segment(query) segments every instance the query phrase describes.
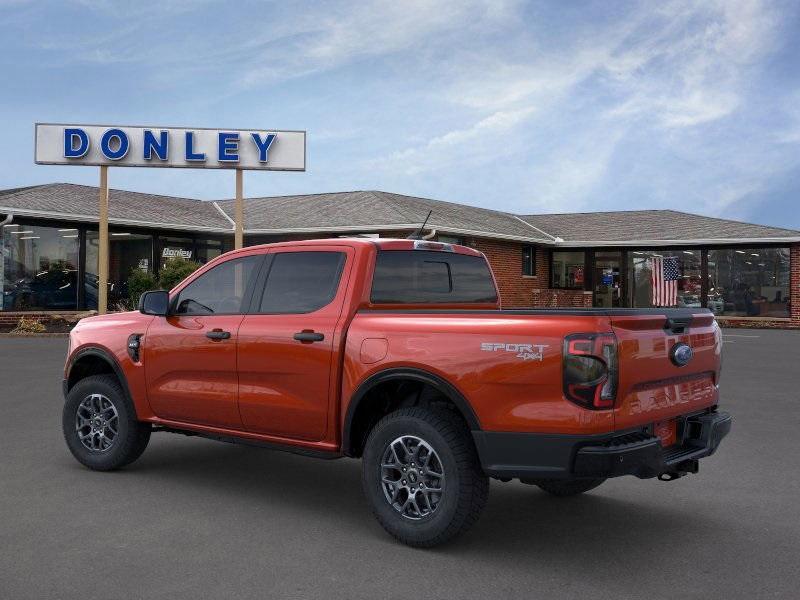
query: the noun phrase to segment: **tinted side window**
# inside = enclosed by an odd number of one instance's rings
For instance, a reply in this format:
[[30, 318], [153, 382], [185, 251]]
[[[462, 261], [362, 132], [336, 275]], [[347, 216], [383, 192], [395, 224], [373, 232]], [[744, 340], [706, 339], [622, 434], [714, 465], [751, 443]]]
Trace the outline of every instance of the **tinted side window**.
[[189, 315], [230, 314], [243, 313], [242, 303], [245, 298], [245, 293], [263, 256], [257, 255], [227, 261], [211, 269], [193, 281], [180, 292], [176, 305], [176, 313]]
[[411, 251], [382, 251], [378, 253], [370, 301], [376, 304], [415, 303], [484, 303], [495, 302], [497, 298], [492, 276], [486, 262], [482, 257], [440, 252], [415, 250]]
[[309, 251], [307, 252], [287, 252], [275, 254], [271, 265], [260, 306], [259, 313], [306, 313], [315, 311], [329, 304], [336, 294], [346, 255], [340, 252], [325, 252]]

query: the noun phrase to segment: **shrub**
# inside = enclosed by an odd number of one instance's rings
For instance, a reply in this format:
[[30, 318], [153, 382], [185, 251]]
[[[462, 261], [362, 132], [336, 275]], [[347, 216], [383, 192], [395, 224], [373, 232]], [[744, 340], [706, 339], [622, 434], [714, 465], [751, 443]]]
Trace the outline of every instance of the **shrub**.
[[154, 275], [147, 271], [144, 271], [138, 268], [134, 268], [131, 273], [127, 281], [128, 293], [129, 298], [125, 305], [135, 310], [138, 306], [140, 295], [146, 291], [152, 290], [158, 288], [158, 283]]
[[11, 332], [13, 334], [42, 333], [46, 331], [46, 327], [36, 318], [31, 318], [21, 317], [16, 326]]
[[161, 270], [159, 277], [159, 287], [165, 290], [169, 290], [191, 274], [201, 266], [199, 263], [175, 257], [167, 260]]

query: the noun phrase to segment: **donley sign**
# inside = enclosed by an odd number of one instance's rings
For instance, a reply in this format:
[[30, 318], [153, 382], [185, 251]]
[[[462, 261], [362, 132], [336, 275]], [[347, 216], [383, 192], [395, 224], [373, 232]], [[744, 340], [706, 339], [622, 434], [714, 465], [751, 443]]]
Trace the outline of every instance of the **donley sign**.
[[100, 173], [98, 227], [98, 312], [103, 313], [107, 311], [109, 248], [109, 199], [108, 170], [109, 166], [130, 167], [153, 167], [229, 169], [235, 171], [235, 213], [233, 221], [234, 248], [244, 247], [243, 170], [283, 171], [306, 171], [306, 133], [301, 131], [225, 129], [35, 123], [35, 159], [36, 164], [56, 165], [98, 166]]
[[40, 164], [98, 166], [122, 166], [243, 169], [257, 170], [305, 171], [306, 134], [302, 131], [252, 130], [81, 125], [37, 123], [35, 129], [35, 163]]

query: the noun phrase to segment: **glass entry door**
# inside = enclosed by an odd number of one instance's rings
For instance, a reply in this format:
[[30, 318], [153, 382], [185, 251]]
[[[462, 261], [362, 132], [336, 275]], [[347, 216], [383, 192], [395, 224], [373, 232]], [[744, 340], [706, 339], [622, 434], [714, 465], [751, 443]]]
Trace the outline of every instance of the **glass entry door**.
[[593, 275], [593, 306], [601, 308], [611, 308], [624, 306], [624, 297], [622, 287], [622, 251], [596, 251], [594, 256]]

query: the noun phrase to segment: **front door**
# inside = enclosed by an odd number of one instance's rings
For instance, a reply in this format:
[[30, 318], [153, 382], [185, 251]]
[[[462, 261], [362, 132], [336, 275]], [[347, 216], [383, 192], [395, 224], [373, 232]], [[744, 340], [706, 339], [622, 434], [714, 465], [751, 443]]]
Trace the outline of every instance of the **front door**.
[[154, 413], [164, 419], [228, 428], [241, 429], [242, 424], [237, 407], [237, 343], [239, 330], [259, 266], [264, 259], [262, 254], [228, 260], [204, 272], [181, 288], [171, 303], [173, 314], [166, 317], [156, 317], [146, 333], [143, 346], [149, 402]]
[[593, 279], [594, 293], [593, 306], [601, 308], [614, 308], [624, 306], [621, 271], [622, 255], [621, 251], [596, 251], [594, 256]]
[[253, 299], [253, 311], [245, 317], [239, 329], [238, 361], [239, 369], [239, 407], [244, 426], [249, 431], [287, 438], [319, 441], [325, 437], [328, 420], [333, 355], [338, 323], [340, 319], [353, 255], [352, 248], [336, 245], [320, 245], [277, 249], [269, 255], [259, 285]]

